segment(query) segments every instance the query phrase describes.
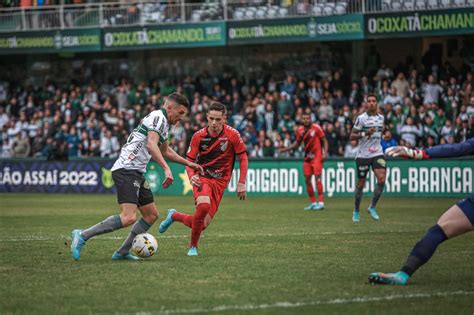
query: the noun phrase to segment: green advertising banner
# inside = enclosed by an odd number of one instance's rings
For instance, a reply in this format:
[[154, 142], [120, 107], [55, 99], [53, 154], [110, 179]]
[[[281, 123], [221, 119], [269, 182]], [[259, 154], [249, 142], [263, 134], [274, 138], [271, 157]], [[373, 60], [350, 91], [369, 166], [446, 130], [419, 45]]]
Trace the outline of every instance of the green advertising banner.
[[351, 15], [318, 17], [309, 17], [289, 19], [249, 21], [231, 22], [227, 23], [227, 36], [229, 45], [244, 44], [279, 43], [284, 42], [319, 41], [338, 40], [352, 40], [364, 38], [363, 21], [362, 15], [356, 14]]
[[[414, 162], [406, 160], [389, 160], [388, 164], [386, 185], [384, 194], [394, 196], [456, 197], [461, 198], [473, 192], [474, 177], [474, 160], [431, 160]], [[306, 196], [305, 183], [301, 161], [262, 161], [250, 160], [247, 178], [247, 188], [249, 195], [297, 195]], [[325, 162], [322, 179], [326, 195], [330, 197], [337, 196], [352, 196], [355, 188], [357, 173], [355, 167], [355, 161], [349, 160], [331, 160]], [[174, 164], [171, 165], [175, 181], [170, 188], [163, 190], [161, 186], [163, 175], [161, 168], [150, 162], [146, 175], [152, 190], [159, 195], [192, 195], [192, 189], [183, 166]], [[236, 194], [239, 170], [237, 165], [225, 194]], [[377, 180], [370, 171], [364, 192], [373, 191]]]
[[103, 30], [103, 50], [145, 49], [150, 48], [178, 48], [191, 47], [214, 46], [224, 46], [226, 43], [225, 22], [208, 22], [210, 23], [188, 24], [178, 24], [154, 26], [150, 26], [139, 28], [111, 28]]
[[377, 38], [397, 36], [397, 37], [418, 36], [433, 36], [446, 35], [467, 34], [474, 33], [474, 8], [464, 8], [462, 9], [456, 9], [435, 11], [429, 10], [425, 11], [405, 12], [400, 12], [389, 14], [377, 14], [365, 16], [365, 32], [367, 38]]
[[31, 53], [44, 53], [67, 52], [80, 52], [101, 51], [101, 31], [98, 29], [82, 29], [80, 30], [42, 31], [37, 32], [11, 33], [0, 33], [0, 54]]

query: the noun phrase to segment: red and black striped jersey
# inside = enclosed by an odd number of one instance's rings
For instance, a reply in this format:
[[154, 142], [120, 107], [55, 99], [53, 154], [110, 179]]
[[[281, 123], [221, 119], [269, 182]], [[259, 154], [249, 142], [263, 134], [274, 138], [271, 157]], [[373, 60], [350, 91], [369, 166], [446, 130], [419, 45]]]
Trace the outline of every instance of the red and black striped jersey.
[[187, 158], [192, 161], [202, 166], [205, 172], [204, 177], [222, 180], [229, 182], [231, 178], [236, 155], [244, 154], [246, 151], [245, 145], [238, 131], [228, 125], [224, 125], [222, 132], [213, 138], [209, 133], [207, 127], [196, 132], [193, 136], [187, 152]]
[[321, 139], [325, 137], [324, 130], [318, 125], [313, 123], [307, 131], [303, 126], [299, 127], [296, 136], [296, 142], [304, 142], [305, 161], [309, 161], [315, 159], [322, 159]]

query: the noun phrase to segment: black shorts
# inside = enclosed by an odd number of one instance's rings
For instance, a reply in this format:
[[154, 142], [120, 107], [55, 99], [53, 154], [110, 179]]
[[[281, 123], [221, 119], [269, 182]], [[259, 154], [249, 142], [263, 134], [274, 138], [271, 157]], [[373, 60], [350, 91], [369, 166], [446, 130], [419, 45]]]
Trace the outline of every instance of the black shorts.
[[457, 204], [468, 218], [472, 225], [474, 225], [474, 194], [471, 194], [471, 195], [460, 201]]
[[386, 163], [385, 159], [383, 155], [379, 155], [371, 158], [357, 158], [356, 161], [357, 170], [358, 178], [366, 178], [367, 175], [370, 167], [373, 169], [386, 169]]
[[142, 173], [135, 170], [127, 170], [122, 168], [112, 172], [112, 176], [116, 187], [117, 193], [117, 199], [119, 204], [130, 203], [138, 205], [139, 207], [154, 202], [153, 194], [151, 190], [148, 183], [145, 179]]

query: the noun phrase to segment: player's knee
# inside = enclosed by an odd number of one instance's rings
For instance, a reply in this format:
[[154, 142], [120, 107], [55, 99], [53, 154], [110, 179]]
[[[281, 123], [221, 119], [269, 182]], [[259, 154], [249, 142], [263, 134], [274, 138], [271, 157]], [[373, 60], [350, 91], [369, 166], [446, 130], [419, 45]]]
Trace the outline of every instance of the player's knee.
[[135, 223], [136, 221], [136, 214], [134, 213], [132, 214], [128, 214], [121, 216], [122, 225], [125, 226], [123, 227], [129, 226]]
[[147, 223], [152, 224], [157, 220], [159, 216], [158, 212], [154, 212], [147, 214], [148, 215], [144, 216], [144, 218]]
[[378, 185], [383, 185], [381, 186], [385, 185], [385, 178], [380, 178], [382, 179], [378, 179], [377, 182]]

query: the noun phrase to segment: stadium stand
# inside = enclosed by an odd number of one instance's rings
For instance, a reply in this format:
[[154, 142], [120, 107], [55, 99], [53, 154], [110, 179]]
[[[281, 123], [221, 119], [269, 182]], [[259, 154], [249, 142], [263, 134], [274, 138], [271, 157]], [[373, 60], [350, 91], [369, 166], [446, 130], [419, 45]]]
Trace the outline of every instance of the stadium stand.
[[229, 110], [229, 123], [241, 132], [245, 140], [249, 154], [253, 157], [279, 157], [278, 148], [287, 145], [294, 140], [296, 127], [303, 112], [308, 112], [323, 125], [330, 144], [330, 156], [352, 157], [356, 143], [350, 143], [348, 137], [356, 116], [365, 108], [364, 100], [367, 94], [374, 92], [377, 96], [393, 139], [386, 139], [385, 148], [398, 143], [409, 146], [429, 146], [440, 143], [449, 143], [461, 141], [474, 135], [474, 94], [472, 90], [474, 79], [472, 73], [457, 72], [448, 65], [437, 69], [437, 73], [420, 73], [414, 69], [394, 74], [391, 69], [381, 66], [373, 77], [364, 76], [357, 82], [350, 82], [341, 71], [336, 70], [323, 77], [300, 78], [290, 74], [278, 81], [269, 76], [264, 82], [240, 81], [241, 75], [225, 78], [197, 74], [192, 77], [146, 83], [123, 79], [113, 85], [104, 84], [96, 86], [93, 82], [58, 84], [51, 81], [42, 86], [31, 86], [26, 83], [4, 82], [0, 110], [1, 157], [32, 156], [53, 159], [64, 159], [78, 157], [115, 157], [131, 131], [147, 113], [160, 107], [163, 97], [175, 90], [189, 96], [192, 105], [190, 118], [182, 124], [172, 128], [171, 144], [179, 153], [184, 154], [193, 132], [205, 124], [205, 110], [212, 100], [223, 102]]

